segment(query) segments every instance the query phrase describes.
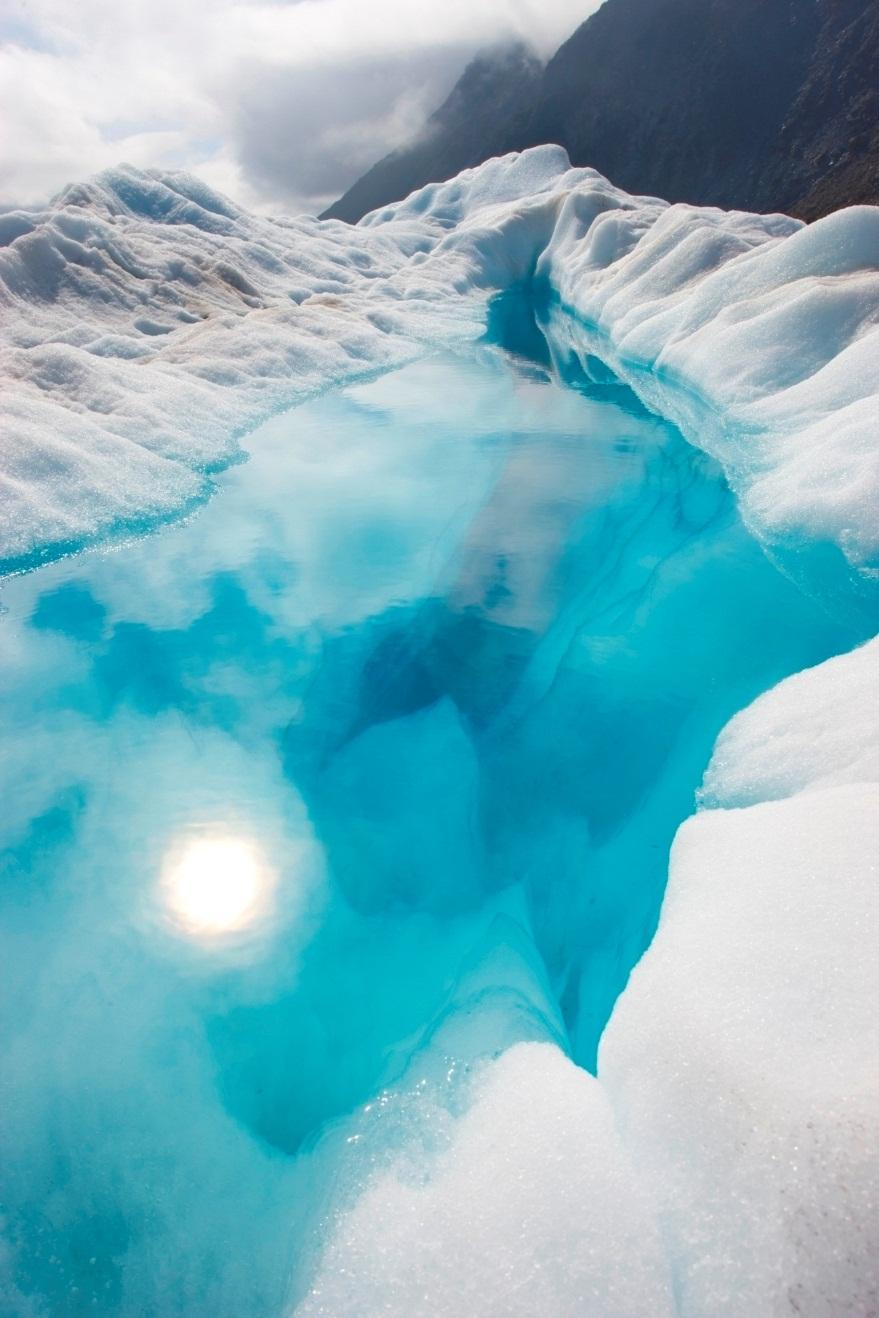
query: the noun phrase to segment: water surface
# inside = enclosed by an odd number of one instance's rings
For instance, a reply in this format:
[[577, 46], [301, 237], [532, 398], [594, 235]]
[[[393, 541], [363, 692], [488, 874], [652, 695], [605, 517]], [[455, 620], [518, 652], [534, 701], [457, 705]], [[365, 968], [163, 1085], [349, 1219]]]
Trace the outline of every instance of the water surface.
[[719, 469], [612, 380], [565, 389], [538, 367], [487, 350], [480, 356], [435, 358], [280, 415], [250, 438], [251, 460], [225, 474], [216, 499], [188, 522], [111, 551], [91, 552], [5, 583], [0, 628], [2, 776], [3, 1116], [5, 1312], [232, 1316], [280, 1314], [300, 1294], [334, 1202], [357, 1189], [361, 1136], [373, 1160], [418, 1118], [417, 1087], [430, 1083], [454, 1105], [458, 1076], [519, 1038], [552, 1038], [589, 1068], [611, 1006], [656, 925], [673, 830], [689, 812], [716, 733], [731, 714], [783, 676], [853, 645], [867, 630], [829, 589], [807, 594], [774, 566], [743, 527]]

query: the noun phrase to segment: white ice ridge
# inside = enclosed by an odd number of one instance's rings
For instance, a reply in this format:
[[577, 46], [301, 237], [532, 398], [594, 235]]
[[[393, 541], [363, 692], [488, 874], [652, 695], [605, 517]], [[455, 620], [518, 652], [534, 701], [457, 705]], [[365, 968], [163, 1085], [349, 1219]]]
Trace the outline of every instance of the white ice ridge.
[[879, 783], [879, 722], [876, 718], [879, 640], [786, 680], [733, 719], [719, 739], [704, 785], [705, 808], [681, 826], [673, 847], [668, 888], [659, 930], [620, 999], [602, 1040], [598, 1077], [609, 1095], [624, 1143], [650, 1190], [668, 1249], [681, 1316], [759, 1318], [791, 1313], [816, 1318], [875, 1314], [879, 1305]]
[[404, 1318], [531, 1318], [541, 1314], [557, 1318], [672, 1318], [674, 1311], [669, 1270], [647, 1198], [616, 1131], [610, 1105], [596, 1080], [573, 1065], [553, 1044], [516, 1043], [486, 1068], [471, 1107], [457, 1120], [450, 1147], [439, 1156], [429, 1176], [402, 1156], [396, 1165], [379, 1172], [338, 1222], [309, 1295], [296, 1309], [296, 1318], [353, 1318], [357, 1315], [389, 1314]]
[[755, 530], [836, 543], [860, 569], [879, 564], [879, 449], [874, 438], [879, 380], [879, 209], [852, 208], [806, 227], [784, 216], [755, 216], [630, 197], [589, 169], [571, 169], [562, 148], [544, 147], [492, 161], [365, 218], [359, 225], [250, 215], [190, 176], [120, 167], [64, 191], [46, 211], [0, 214], [0, 367], [2, 420], [0, 562], [58, 551], [107, 531], [172, 514], [205, 491], [206, 473], [231, 460], [248, 426], [303, 395], [410, 358], [429, 343], [479, 335], [490, 295], [536, 274], [579, 319], [570, 345], [581, 354], [594, 348], [694, 442], [720, 457]]

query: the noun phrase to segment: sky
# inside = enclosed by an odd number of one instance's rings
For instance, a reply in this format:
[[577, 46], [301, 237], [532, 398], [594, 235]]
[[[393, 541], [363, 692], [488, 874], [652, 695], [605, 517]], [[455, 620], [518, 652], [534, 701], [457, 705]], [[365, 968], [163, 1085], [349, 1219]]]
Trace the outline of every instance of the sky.
[[123, 160], [142, 167], [188, 168], [244, 205], [276, 212], [320, 211], [390, 148], [405, 140], [446, 95], [471, 55], [479, 48], [518, 35], [547, 57], [601, 0], [80, 0], [0, 0], [0, 206], [41, 203], [63, 186]]

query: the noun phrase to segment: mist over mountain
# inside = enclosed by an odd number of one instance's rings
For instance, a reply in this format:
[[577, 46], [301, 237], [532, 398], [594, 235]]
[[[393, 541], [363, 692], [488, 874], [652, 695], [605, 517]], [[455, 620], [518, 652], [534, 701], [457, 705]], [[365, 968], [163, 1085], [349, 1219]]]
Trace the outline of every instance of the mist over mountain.
[[400, 199], [427, 182], [446, 179], [493, 156], [518, 149], [528, 130], [532, 107], [539, 92], [542, 64], [523, 42], [511, 42], [488, 50], [472, 60], [444, 103], [431, 116], [413, 141], [382, 158], [320, 217], [354, 221], [386, 201]]
[[873, 0], [607, 0], [559, 49], [543, 70], [523, 46], [491, 51], [470, 64], [450, 96], [415, 140], [378, 163], [324, 214], [351, 221], [429, 182], [444, 180], [463, 168], [506, 151], [553, 141], [565, 146], [574, 165], [591, 165], [629, 191], [656, 194], [671, 200], [759, 211], [783, 210], [810, 220], [845, 205], [879, 201], [879, 8]]

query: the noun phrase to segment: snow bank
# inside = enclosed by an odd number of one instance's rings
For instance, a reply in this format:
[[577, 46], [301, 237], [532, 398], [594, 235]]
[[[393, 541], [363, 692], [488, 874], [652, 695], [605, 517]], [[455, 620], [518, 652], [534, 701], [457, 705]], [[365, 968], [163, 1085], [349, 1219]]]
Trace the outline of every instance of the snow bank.
[[486, 1068], [470, 1108], [454, 1122], [447, 1148], [427, 1166], [402, 1154], [392, 1168], [378, 1172], [351, 1208], [339, 1217], [309, 1296], [295, 1309], [299, 1318], [384, 1314], [418, 1318], [554, 1315], [563, 1318], [593, 1313], [606, 1318], [664, 1318], [674, 1312], [667, 1266], [649, 1207], [615, 1129], [610, 1107], [597, 1082], [547, 1043], [519, 1043]]
[[560, 147], [543, 147], [490, 162], [364, 218], [360, 225], [251, 216], [189, 176], [121, 167], [66, 190], [43, 212], [10, 212], [0, 217], [0, 366], [4, 435], [0, 562], [36, 560], [120, 526], [126, 529], [173, 513], [208, 492], [208, 473], [234, 458], [240, 436], [259, 419], [315, 390], [407, 360], [431, 344], [480, 335], [490, 294], [536, 275], [577, 318], [558, 332], [581, 357], [597, 350], [656, 408], [722, 461], [753, 527], [766, 536], [801, 536], [836, 543], [858, 568], [877, 565], [879, 476], [873, 422], [879, 388], [879, 211], [861, 206], [805, 227], [783, 216], [761, 217], [629, 197], [591, 170], [572, 170]]
[[178, 512], [207, 491], [206, 474], [236, 456], [236, 438], [257, 419], [329, 383], [403, 361], [418, 350], [371, 323], [369, 309], [357, 309], [373, 281], [398, 269], [411, 250], [401, 226], [395, 240], [348, 230], [343, 244], [332, 227], [310, 219], [272, 220], [248, 215], [188, 176], [147, 174], [124, 166], [62, 193], [48, 212], [2, 216], [10, 242], [0, 252], [2, 419], [4, 438], [1, 473], [0, 560], [15, 561], [68, 548], [121, 524], [125, 528]]
[[875, 719], [879, 674], [879, 639], [826, 663], [794, 675], [735, 717], [720, 735], [700, 793], [704, 805], [727, 808], [789, 797], [802, 792], [849, 783], [879, 783], [879, 720]]
[[875, 1006], [879, 989], [879, 739], [874, 712], [879, 647], [876, 642], [787, 680], [734, 719], [720, 738], [705, 780], [704, 800], [712, 805], [691, 818], [677, 833], [660, 930], [620, 999], [602, 1042], [599, 1071], [630, 1153], [650, 1189], [669, 1249], [682, 1316], [800, 1313], [822, 1318], [875, 1312], [879, 1281], [879, 1024]]
[[[720, 459], [754, 530], [769, 538], [805, 538], [835, 543], [857, 568], [879, 567], [879, 461], [875, 430], [879, 370], [879, 209], [857, 206], [806, 227], [785, 215], [760, 216], [628, 196], [592, 170], [570, 170], [560, 154], [547, 154], [539, 163], [559, 170], [553, 184], [536, 172], [530, 192], [515, 201], [490, 196], [497, 160], [444, 185], [430, 185], [401, 205], [364, 218], [372, 232], [401, 213], [439, 216], [448, 232], [427, 257], [415, 258], [406, 272], [406, 297], [439, 298], [438, 289], [498, 289], [531, 277], [544, 286], [573, 317], [551, 327], [565, 348], [604, 359], [655, 409], [678, 424], [690, 441]], [[536, 151], [515, 160], [526, 179], [525, 163]]]
[[766, 537], [804, 537], [836, 543], [858, 568], [879, 565], [879, 466], [875, 427], [879, 370], [879, 209], [857, 206], [804, 228], [783, 217], [760, 217], [681, 206], [662, 208], [646, 229], [644, 210], [610, 209], [587, 224], [579, 216], [580, 196], [570, 198], [538, 266], [567, 306], [592, 327], [590, 341], [648, 402], [680, 425], [688, 439], [719, 457], [752, 525]]

